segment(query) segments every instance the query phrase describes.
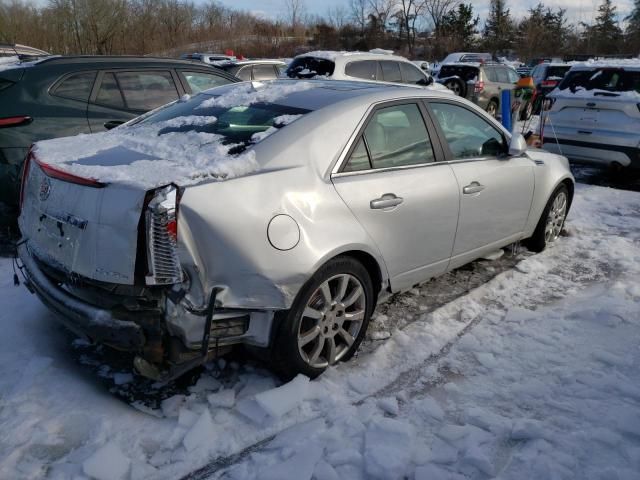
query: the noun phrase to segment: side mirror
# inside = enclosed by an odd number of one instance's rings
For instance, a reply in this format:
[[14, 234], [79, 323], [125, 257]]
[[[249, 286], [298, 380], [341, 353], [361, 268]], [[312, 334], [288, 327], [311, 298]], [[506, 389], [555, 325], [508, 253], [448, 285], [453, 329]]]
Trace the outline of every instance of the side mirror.
[[514, 133], [511, 138], [509, 145], [508, 155], [511, 157], [519, 157], [523, 155], [526, 151], [528, 147], [525, 139], [522, 135], [518, 133]]

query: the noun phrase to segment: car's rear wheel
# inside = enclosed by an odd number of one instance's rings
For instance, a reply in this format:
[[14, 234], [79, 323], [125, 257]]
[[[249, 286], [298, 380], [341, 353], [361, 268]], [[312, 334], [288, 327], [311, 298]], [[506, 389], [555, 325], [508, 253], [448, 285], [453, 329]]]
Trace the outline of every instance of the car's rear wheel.
[[551, 243], [557, 240], [562, 231], [568, 210], [569, 202], [569, 196], [567, 186], [561, 185], [553, 193], [547, 203], [540, 219], [532, 236], [524, 242], [525, 246], [530, 250], [536, 252], [541, 252]]
[[486, 112], [494, 118], [498, 117], [497, 116], [498, 110], [498, 104], [495, 100], [491, 100], [488, 104], [486, 108]]
[[364, 337], [374, 306], [374, 293], [372, 283], [367, 271], [361, 263], [351, 257], [338, 257], [325, 264], [302, 288], [289, 311], [281, 314], [279, 327], [272, 349], [272, 365], [275, 371], [286, 380], [300, 373], [313, 378], [319, 375], [329, 366], [350, 359], [356, 351]]
[[465, 97], [466, 95], [465, 86], [461, 80], [456, 78], [451, 78], [444, 83], [444, 86], [453, 92], [457, 96]]

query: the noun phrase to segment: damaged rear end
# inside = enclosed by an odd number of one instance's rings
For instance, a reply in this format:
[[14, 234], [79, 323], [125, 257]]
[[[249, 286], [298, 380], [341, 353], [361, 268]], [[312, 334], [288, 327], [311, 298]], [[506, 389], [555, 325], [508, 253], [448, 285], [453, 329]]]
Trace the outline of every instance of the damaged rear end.
[[249, 316], [219, 311], [214, 322], [215, 288], [204, 299], [202, 291], [196, 301], [188, 296], [192, 278], [180, 264], [178, 233], [179, 203], [183, 190], [172, 184], [147, 190], [143, 188], [114, 182], [107, 183], [69, 173], [39, 158], [36, 150], [32, 150], [25, 164], [21, 189], [21, 212], [19, 221], [22, 237], [18, 251], [29, 288], [48, 306], [69, 329], [85, 338], [134, 355], [134, 365], [140, 374], [158, 380], [168, 380], [225, 351], [225, 346], [247, 332]]

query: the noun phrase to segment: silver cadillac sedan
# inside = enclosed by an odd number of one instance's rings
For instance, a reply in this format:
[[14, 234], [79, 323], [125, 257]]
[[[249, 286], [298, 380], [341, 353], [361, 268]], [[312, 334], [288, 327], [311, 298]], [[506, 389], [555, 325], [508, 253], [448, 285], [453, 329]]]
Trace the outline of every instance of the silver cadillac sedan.
[[464, 99], [428, 89], [354, 82], [281, 80], [267, 83], [241, 83], [220, 87], [174, 102], [109, 132], [44, 141], [33, 146], [25, 166], [21, 194], [19, 257], [27, 285], [70, 329], [91, 340], [134, 354], [133, 365], [141, 375], [161, 381], [171, 379], [241, 343], [261, 353], [284, 378], [300, 373], [314, 378], [331, 365], [349, 359], [362, 341], [375, 306], [387, 297], [520, 240], [536, 253], [558, 239], [574, 193], [574, 182], [565, 157], [527, 148], [521, 135], [512, 135], [480, 109]]

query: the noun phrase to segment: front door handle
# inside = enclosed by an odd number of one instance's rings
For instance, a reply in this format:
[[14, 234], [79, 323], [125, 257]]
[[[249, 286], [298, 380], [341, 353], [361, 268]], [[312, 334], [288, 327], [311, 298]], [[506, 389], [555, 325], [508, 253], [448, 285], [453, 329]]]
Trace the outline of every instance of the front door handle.
[[464, 187], [463, 188], [463, 193], [466, 194], [473, 194], [478, 193], [484, 190], [485, 186], [476, 181], [473, 181], [472, 183]]
[[392, 193], [385, 193], [379, 198], [370, 201], [370, 209], [384, 209], [397, 206], [403, 202], [403, 198], [399, 197]]

